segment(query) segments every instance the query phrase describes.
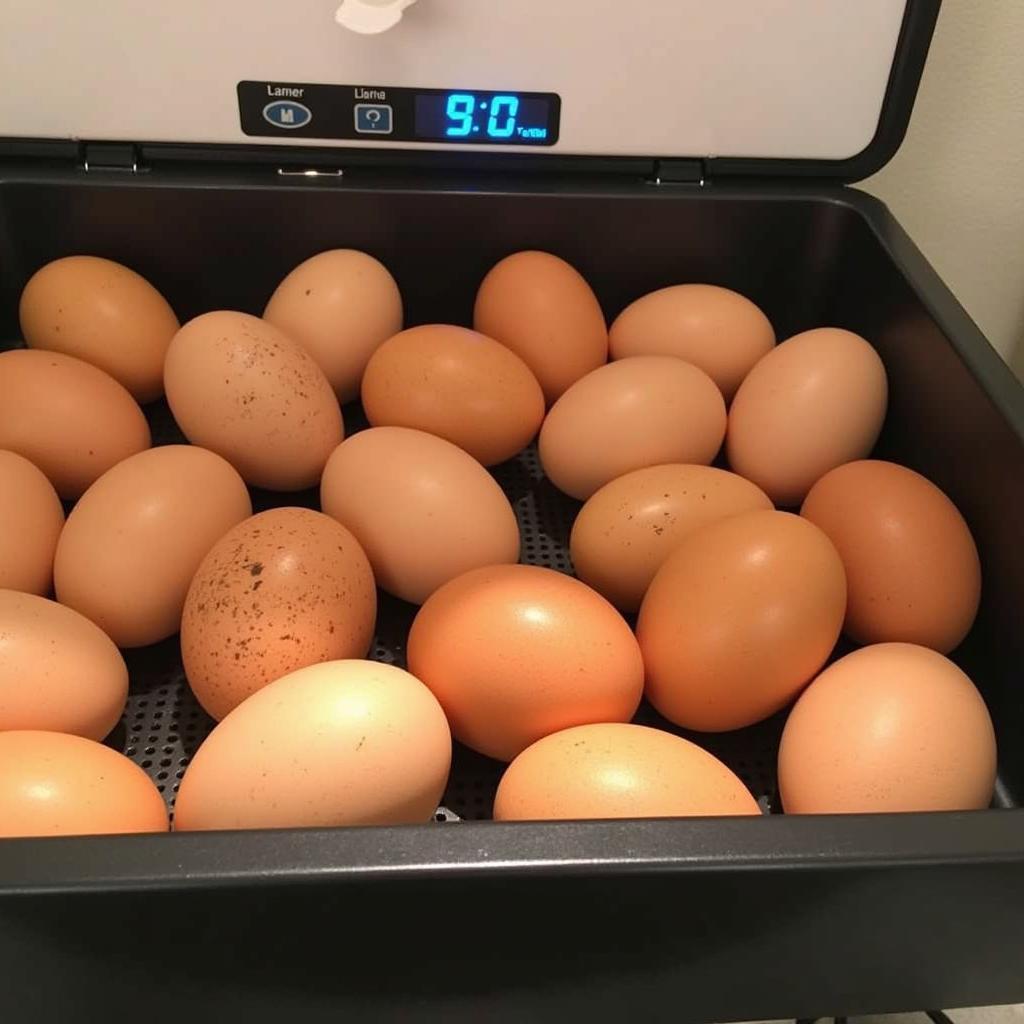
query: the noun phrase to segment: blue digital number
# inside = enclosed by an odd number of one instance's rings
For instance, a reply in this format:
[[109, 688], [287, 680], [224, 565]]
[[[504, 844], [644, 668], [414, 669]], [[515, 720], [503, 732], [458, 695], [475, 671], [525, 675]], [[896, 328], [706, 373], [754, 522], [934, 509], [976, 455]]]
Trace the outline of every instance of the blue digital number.
[[[496, 95], [493, 99], [491, 105], [491, 111], [487, 127], [487, 135], [493, 138], [508, 138], [512, 136], [515, 130], [517, 113], [519, 108], [519, 97], [511, 95]], [[499, 125], [499, 117], [505, 113], [505, 120], [503, 125]]]
[[476, 104], [475, 96], [471, 94], [450, 94], [447, 100], [446, 115], [450, 121], [461, 122], [447, 128], [445, 134], [449, 137], [465, 137], [471, 133], [473, 114]]

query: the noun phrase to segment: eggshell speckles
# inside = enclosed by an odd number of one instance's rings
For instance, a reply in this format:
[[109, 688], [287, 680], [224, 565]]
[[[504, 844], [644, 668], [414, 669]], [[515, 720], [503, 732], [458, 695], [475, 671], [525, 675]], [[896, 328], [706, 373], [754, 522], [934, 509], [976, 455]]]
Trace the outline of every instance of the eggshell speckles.
[[64, 513], [59, 497], [45, 475], [24, 457], [13, 452], [0, 450], [0, 587], [40, 595], [47, 595], [52, 587], [53, 562], [59, 535], [64, 523]]
[[175, 336], [168, 351], [165, 367], [166, 398], [180, 427], [190, 441], [225, 457], [249, 484], [275, 490], [298, 490], [316, 484], [328, 457], [344, 436], [340, 408], [326, 377], [308, 353], [272, 324], [244, 313], [221, 311], [204, 314], [187, 323]]
[[425, 603], [413, 623], [407, 646], [409, 668], [434, 692], [444, 708], [456, 737], [472, 748], [494, 758], [509, 760], [538, 738], [571, 726], [592, 722], [628, 720], [635, 713], [642, 691], [643, 667], [637, 643], [625, 621], [606, 600], [579, 581], [549, 569], [520, 565], [486, 567], [464, 574], [441, 588]]
[[638, 725], [613, 723], [576, 726], [540, 739], [517, 756], [503, 775], [496, 796], [493, 815], [496, 820], [588, 819], [731, 815], [759, 815], [759, 806], [738, 777], [722, 762], [695, 744], [666, 732]]
[[182, 656], [188, 681], [201, 704], [212, 717], [221, 719], [248, 696], [278, 678], [307, 665], [338, 659], [365, 657], [372, 638], [376, 612], [376, 592], [369, 562], [351, 533], [327, 515], [301, 508], [277, 508], [249, 518], [229, 531], [207, 554], [193, 578], [184, 606], [181, 631]]
[[780, 747], [778, 776], [785, 813], [855, 813], [981, 809], [990, 805], [996, 774], [996, 748], [993, 728], [985, 703], [969, 678], [951, 661], [931, 650], [911, 644], [887, 643], [863, 648], [842, 658], [819, 675], [797, 702], [787, 721]]
[[267, 685], [238, 706], [213, 731], [197, 751], [182, 780], [175, 808], [175, 829], [182, 830], [423, 823], [433, 817], [447, 780], [451, 757], [451, 737], [445, 717], [435, 698], [419, 680], [399, 668], [370, 661], [348, 660], [308, 666]]

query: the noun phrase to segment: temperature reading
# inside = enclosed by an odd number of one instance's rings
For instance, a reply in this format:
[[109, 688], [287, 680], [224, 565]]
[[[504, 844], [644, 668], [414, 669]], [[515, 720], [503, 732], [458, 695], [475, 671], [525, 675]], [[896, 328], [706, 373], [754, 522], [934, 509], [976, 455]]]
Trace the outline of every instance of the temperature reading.
[[552, 145], [557, 136], [559, 98], [552, 94], [537, 94], [482, 92], [452, 92], [434, 91], [415, 93], [415, 137], [422, 139], [431, 139], [439, 141], [523, 145]]

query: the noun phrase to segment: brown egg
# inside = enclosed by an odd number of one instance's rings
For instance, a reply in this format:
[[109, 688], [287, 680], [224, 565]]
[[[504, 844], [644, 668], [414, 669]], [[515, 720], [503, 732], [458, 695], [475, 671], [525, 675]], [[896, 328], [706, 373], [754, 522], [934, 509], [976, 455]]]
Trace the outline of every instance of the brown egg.
[[835, 328], [823, 328], [799, 334], [782, 343], [756, 364], [738, 390], [729, 413], [727, 453], [732, 470], [758, 484], [777, 505], [797, 507], [813, 485], [824, 474], [838, 465], [868, 456], [879, 435], [887, 408], [887, 379], [882, 361], [868, 342], [853, 333]]
[[200, 703], [218, 721], [250, 695], [276, 679], [307, 665], [338, 659], [365, 657], [372, 639], [376, 613], [376, 593], [370, 562], [350, 532], [325, 514], [302, 508], [275, 508], [241, 522], [226, 533], [204, 557], [189, 588], [182, 615], [181, 648], [187, 680]]
[[543, 424], [538, 444], [543, 469], [554, 485], [571, 496], [585, 500], [606, 483], [638, 468], [667, 463], [709, 464], [720, 450], [726, 427], [726, 410], [720, 391], [702, 370], [671, 356], [637, 356], [600, 367], [573, 385], [553, 406]]
[[493, 267], [480, 285], [474, 308], [474, 328], [506, 346], [519, 355], [536, 376], [549, 406], [573, 383], [608, 360], [608, 334], [603, 312], [591, 288], [580, 274], [567, 262], [546, 252], [524, 251], [508, 256]]
[[506, 461], [526, 447], [535, 436], [544, 417], [545, 403], [539, 383], [524, 362], [513, 351], [477, 332], [450, 325], [428, 325], [405, 330], [384, 343], [371, 358], [363, 378], [362, 401], [369, 422], [375, 426], [403, 426], [419, 429], [451, 441], [487, 466]]
[[641, 606], [636, 632], [645, 662], [647, 698], [667, 719], [685, 728], [712, 732], [740, 728], [767, 717], [791, 702], [826, 661], [839, 636], [845, 608], [846, 585], [841, 560], [825, 534], [798, 516], [775, 511], [752, 511], [705, 526], [686, 537], [656, 574]]
[[303, 347], [321, 368], [341, 401], [346, 402], [358, 397], [363, 372], [371, 355], [380, 344], [401, 330], [403, 313], [402, 300], [395, 280], [384, 265], [366, 253], [350, 249], [337, 249], [320, 253], [306, 260], [289, 273], [275, 290], [264, 312], [264, 319], [279, 328]]
[[151, 439], [145, 416], [130, 394], [110, 376], [90, 364], [63, 354], [28, 350], [13, 350], [0, 353], [0, 448], [11, 450], [27, 458], [45, 474], [62, 498], [75, 500], [102, 474], [122, 460], [149, 447]]
[[337, 448], [325, 468], [321, 488], [322, 510], [351, 530], [370, 560], [378, 586], [405, 601], [421, 603], [446, 581], [476, 567], [518, 561], [520, 542], [515, 514], [498, 484], [469, 454], [447, 441], [421, 431], [398, 427], [377, 427], [357, 433]]
[[83, 496], [69, 516], [57, 548], [54, 571], [57, 599], [95, 622], [121, 647], [137, 647], [160, 641], [178, 631], [188, 585], [203, 558], [216, 541], [234, 525], [252, 514], [249, 496], [242, 480], [226, 461], [210, 451], [190, 446], [168, 446], [152, 449], [124, 461], [102, 477]]
[[636, 612], [657, 570], [685, 537], [703, 525], [744, 512], [774, 507], [759, 487], [730, 472], [702, 465], [668, 464], [635, 470], [604, 485], [587, 500], [574, 522], [570, 542], [571, 557], [578, 577], [624, 611]]
[[828, 535], [844, 561], [848, 590], [845, 632], [859, 643], [902, 641], [920, 644], [945, 654], [957, 647], [970, 630], [978, 610], [981, 591], [981, 572], [978, 552], [965, 520], [947, 496], [926, 478], [905, 467], [884, 461], [862, 460], [841, 466], [822, 477], [808, 495], [800, 513]]
[[726, 765], [694, 743], [658, 729], [622, 723], [580, 725], [543, 737], [519, 754], [504, 773], [496, 794], [493, 817], [497, 820], [595, 819], [662, 817], [752, 815], [761, 814], [756, 801], [741, 781]]
[[196, 752], [183, 777], [175, 806], [175, 830], [265, 828], [422, 823], [432, 819], [447, 781], [451, 757], [451, 738], [447, 722], [435, 698], [421, 682], [399, 668], [370, 661], [350, 660], [308, 666], [273, 682], [244, 701], [217, 726]]
[[996, 776], [996, 743], [986, 704], [968, 677], [950, 661], [934, 651], [911, 644], [889, 643], [862, 648], [832, 664], [812, 683], [798, 701], [787, 720], [779, 752], [778, 776], [785, 813], [859, 813], [982, 809], [990, 805]]
[[82, 359], [108, 373], [142, 403], [157, 399], [163, 392], [163, 367], [166, 350], [180, 325], [168, 302], [145, 278], [119, 263], [93, 256], [70, 256], [48, 263], [33, 275], [22, 293], [19, 310], [21, 328], [28, 347], [59, 352]]
[[343, 423], [337, 400], [324, 374], [306, 351], [270, 323], [244, 313], [222, 311], [204, 314], [190, 321], [175, 335], [167, 354], [165, 377], [166, 397], [177, 422], [189, 440], [225, 457], [251, 485], [289, 492], [317, 484], [328, 456], [343, 438]]
[[610, 352], [613, 359], [639, 355], [669, 355], [681, 358], [705, 371], [718, 386], [727, 402], [731, 400], [743, 380], [757, 361], [773, 349], [776, 340], [774, 329], [764, 313], [746, 297], [730, 289], [704, 284], [684, 284], [661, 289], [645, 295], [628, 306], [613, 323], [609, 331]]
[[164, 832], [168, 830], [168, 813], [163, 798], [145, 772], [123, 755], [95, 741], [64, 733], [26, 730], [0, 732], [0, 837], [15, 837]]
[[110, 733], [123, 713], [128, 691], [128, 670], [116, 646], [97, 626], [77, 612], [40, 596], [0, 589], [0, 730], [41, 730], [72, 733], [99, 741]]
[[0, 450], [0, 587], [40, 595], [48, 595], [52, 586], [53, 561], [59, 535], [64, 523], [64, 514], [60, 499], [46, 476], [27, 459], [15, 452]]
[[571, 726], [594, 722], [628, 721], [637, 710], [643, 683], [643, 667], [637, 643], [624, 620], [606, 600], [577, 580], [550, 569], [519, 565], [488, 567], [469, 572], [446, 584], [425, 603], [413, 622], [406, 651], [410, 670], [432, 690], [444, 709], [456, 738], [487, 756], [508, 761], [541, 737]]

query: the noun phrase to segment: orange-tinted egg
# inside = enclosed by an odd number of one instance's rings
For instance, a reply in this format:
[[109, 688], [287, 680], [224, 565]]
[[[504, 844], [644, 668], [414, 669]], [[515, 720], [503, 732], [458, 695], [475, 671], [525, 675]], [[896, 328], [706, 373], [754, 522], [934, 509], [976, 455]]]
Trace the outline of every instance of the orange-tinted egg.
[[887, 407], [887, 379], [882, 361], [870, 344], [858, 335], [836, 328], [822, 328], [795, 335], [768, 353], [751, 370], [737, 392], [729, 413], [727, 453], [731, 469], [759, 485], [777, 505], [797, 507], [817, 480], [835, 466], [868, 456], [879, 435]]
[[808, 495], [800, 513], [829, 536], [842, 558], [849, 584], [845, 632], [860, 643], [899, 641], [920, 644], [946, 654], [960, 644], [972, 626], [980, 602], [981, 574], [978, 552], [966, 522], [948, 497], [926, 478], [905, 467], [883, 461], [863, 460], [841, 466], [822, 477]]
[[384, 343], [371, 358], [363, 378], [362, 401], [368, 420], [375, 426], [405, 426], [443, 437], [465, 450], [485, 466], [506, 461], [527, 446], [538, 431], [546, 407], [540, 385], [526, 364], [508, 348], [477, 332], [450, 325], [424, 325], [401, 332]]
[[58, 539], [64, 523], [64, 514], [60, 499], [46, 476], [26, 458], [13, 452], [0, 450], [0, 587], [40, 595], [47, 595], [52, 588], [53, 562]]
[[786, 813], [852, 813], [981, 809], [990, 805], [996, 774], [996, 748], [993, 728], [985, 703], [969, 678], [952, 662], [930, 649], [904, 643], [888, 643], [862, 648], [832, 664], [803, 693], [788, 718], [780, 746], [778, 772], [781, 795]]
[[646, 696], [663, 715], [680, 726], [703, 731], [724, 731], [746, 726], [769, 716], [789, 703], [825, 663], [839, 636], [845, 610], [846, 584], [841, 560], [828, 538], [809, 522], [789, 513], [756, 510], [705, 526], [688, 535], [657, 572], [642, 603], [636, 629], [646, 668]]
[[544, 737], [519, 754], [504, 773], [496, 793], [493, 816], [497, 820], [591, 819], [728, 815], [759, 815], [757, 803], [738, 777], [722, 762], [695, 744], [661, 730], [631, 724], [611, 723], [576, 726]]
[[168, 813], [162, 795], [143, 770], [119, 753], [95, 741], [64, 733], [25, 730], [0, 732], [0, 837], [14, 837], [161, 832], [168, 831]]
[[580, 511], [573, 526], [570, 542], [571, 557], [578, 577], [624, 611], [635, 612], [657, 570], [685, 536], [704, 525], [742, 512], [772, 508], [771, 502], [757, 486], [730, 472], [702, 465], [668, 464], [635, 470], [608, 483], [591, 496]]
[[537, 377], [549, 406], [574, 382], [608, 360], [608, 331], [602, 310], [588, 283], [569, 263], [549, 253], [537, 251], [523, 251], [507, 257], [494, 266], [484, 279], [477, 294], [474, 310], [474, 329], [506, 345], [521, 358]]
[[537, 447], [545, 473], [560, 490], [583, 501], [609, 481], [641, 467], [669, 463], [709, 464], [720, 450], [726, 427], [726, 410], [721, 393], [705, 372], [672, 356], [636, 356], [600, 367], [572, 385], [550, 410], [541, 430]]
[[749, 299], [730, 289], [704, 284], [684, 284], [661, 289], [641, 297], [626, 308], [612, 324], [609, 334], [611, 357], [615, 359], [638, 355], [671, 355], [681, 358], [705, 371], [719, 387], [728, 403], [754, 364], [775, 346], [775, 332], [764, 313]]
[[181, 644], [184, 667], [191, 688], [206, 711], [218, 720], [267, 683], [307, 665], [333, 660], [365, 657], [372, 638], [376, 612], [376, 590], [368, 559], [350, 532], [325, 514], [302, 508], [276, 508], [247, 519], [228, 531], [205, 556], [190, 585], [182, 614]]
[[455, 737], [485, 755], [508, 761], [542, 736], [576, 724], [629, 720], [641, 699], [643, 667], [635, 638], [618, 612], [602, 597], [577, 580], [550, 569], [521, 565], [480, 568], [458, 577], [439, 589], [421, 608], [410, 631], [407, 649], [409, 669], [434, 692], [447, 714]]

